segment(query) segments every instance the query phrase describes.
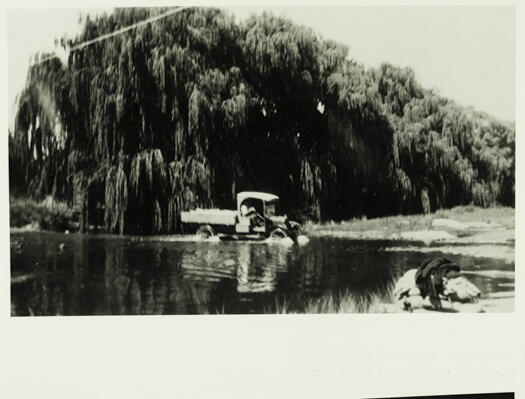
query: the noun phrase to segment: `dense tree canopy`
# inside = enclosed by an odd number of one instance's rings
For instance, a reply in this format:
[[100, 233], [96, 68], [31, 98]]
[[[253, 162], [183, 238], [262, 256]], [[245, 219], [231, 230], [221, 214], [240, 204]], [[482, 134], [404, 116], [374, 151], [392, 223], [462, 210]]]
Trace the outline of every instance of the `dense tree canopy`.
[[[347, 47], [319, 37], [310, 29], [266, 13], [239, 24], [223, 11], [209, 8], [192, 8], [71, 52], [65, 65], [56, 57], [30, 68], [25, 89], [21, 92], [14, 134], [9, 136], [10, 186], [14, 193], [39, 199], [50, 195], [82, 208], [81, 226], [85, 231], [90, 223], [103, 224], [105, 231], [117, 233], [168, 233], [180, 231], [179, 211], [199, 206], [232, 207], [236, 192], [248, 189], [273, 192], [279, 195], [286, 211], [318, 220], [339, 219], [363, 215], [424, 212], [469, 203], [484, 206], [499, 204], [514, 205], [515, 128], [487, 115], [455, 103], [419, 85], [412, 70], [385, 64], [369, 70], [349, 58]], [[126, 8], [93, 19], [85, 18], [83, 32], [74, 39], [63, 38], [61, 43], [73, 46], [167, 10]]]

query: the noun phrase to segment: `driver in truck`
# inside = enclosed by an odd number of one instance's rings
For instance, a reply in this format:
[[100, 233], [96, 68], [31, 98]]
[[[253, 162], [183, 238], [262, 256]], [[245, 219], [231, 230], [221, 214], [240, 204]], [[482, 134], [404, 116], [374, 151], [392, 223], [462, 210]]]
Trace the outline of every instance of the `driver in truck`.
[[254, 207], [252, 207], [248, 208], [244, 203], [241, 207], [241, 215], [250, 219], [250, 223], [255, 226], [260, 226], [265, 223], [264, 222], [264, 218], [258, 213], [257, 212]]

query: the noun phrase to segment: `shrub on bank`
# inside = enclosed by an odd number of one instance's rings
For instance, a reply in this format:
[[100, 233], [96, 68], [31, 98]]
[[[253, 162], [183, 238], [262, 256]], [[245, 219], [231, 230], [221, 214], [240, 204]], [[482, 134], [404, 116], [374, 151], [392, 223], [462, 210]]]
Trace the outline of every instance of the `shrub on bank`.
[[24, 198], [10, 198], [10, 227], [23, 227], [29, 225], [37, 225], [40, 229], [56, 231], [64, 231], [72, 227], [73, 212], [66, 204], [55, 201], [49, 197], [40, 202]]

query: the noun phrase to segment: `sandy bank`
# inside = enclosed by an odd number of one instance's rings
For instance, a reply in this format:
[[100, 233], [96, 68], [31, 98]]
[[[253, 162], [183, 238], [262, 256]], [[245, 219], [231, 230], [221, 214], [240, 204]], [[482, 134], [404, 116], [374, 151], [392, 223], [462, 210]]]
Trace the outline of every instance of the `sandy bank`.
[[454, 255], [470, 256], [476, 258], [488, 258], [499, 259], [503, 261], [507, 264], [514, 263], [515, 251], [513, 246], [495, 245], [441, 245], [439, 246], [427, 246], [423, 247], [419, 246], [407, 246], [391, 247], [385, 248], [385, 251], [400, 252], [407, 252], [405, 251], [426, 253], [439, 252]]
[[310, 236], [344, 238], [358, 240], [406, 241], [407, 245], [388, 248], [392, 251], [402, 251], [439, 252], [477, 257], [484, 257], [501, 259], [508, 263], [514, 262], [514, 250], [515, 236], [514, 223], [515, 213], [513, 208], [492, 208], [459, 207], [448, 210], [442, 210], [433, 214], [421, 215], [394, 216], [367, 220], [367, 218], [338, 223], [314, 224], [306, 225]]
[[362, 239], [406, 240], [429, 242], [454, 240], [465, 243], [502, 243], [514, 242], [514, 228], [515, 210], [511, 208], [498, 207], [492, 208], [469, 207], [458, 207], [447, 210], [440, 210], [432, 214], [404, 215], [390, 216], [370, 219], [364, 218], [339, 222], [329, 222], [321, 224], [307, 222], [304, 227], [305, 233], [315, 236], [329, 236]]
[[492, 208], [483, 208], [468, 206], [438, 211], [432, 214], [420, 215], [401, 215], [370, 219], [365, 218], [336, 223], [314, 224], [310, 223], [305, 226], [310, 236], [344, 238], [356, 240], [374, 240], [407, 243], [398, 246], [388, 248], [389, 251], [401, 251], [438, 252], [476, 257], [501, 259], [507, 263], [514, 262], [515, 231], [514, 230], [515, 212], [513, 208], [496, 207]]
[[[444, 314], [445, 313], [512, 313], [515, 309], [514, 291], [510, 292], [506, 292], [489, 294], [486, 298], [480, 299], [478, 303], [466, 304], [462, 304], [454, 310], [449, 309], [441, 311], [427, 307], [418, 309], [414, 309], [412, 313]], [[408, 313], [395, 304], [381, 304], [376, 307], [375, 312], [380, 313]]]
[[441, 230], [432, 230], [428, 229], [424, 230], [406, 231], [391, 233], [385, 230], [355, 231], [331, 229], [329, 230], [319, 229], [310, 234], [313, 236], [327, 236], [354, 239], [402, 241], [422, 242], [426, 244], [437, 243], [472, 244], [506, 244], [510, 245], [514, 244], [515, 238], [515, 233], [514, 229], [500, 229], [493, 231], [488, 231], [470, 232], [470, 234], [465, 236], [458, 235], [453, 232]]

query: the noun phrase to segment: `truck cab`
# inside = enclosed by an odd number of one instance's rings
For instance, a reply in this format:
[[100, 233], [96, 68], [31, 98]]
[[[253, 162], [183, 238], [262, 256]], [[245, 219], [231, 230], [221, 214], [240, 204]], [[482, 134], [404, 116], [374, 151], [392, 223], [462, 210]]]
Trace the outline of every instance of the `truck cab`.
[[286, 215], [279, 215], [279, 197], [273, 194], [260, 192], [248, 191], [237, 193], [237, 202], [238, 222], [236, 226], [236, 232], [243, 233], [248, 233], [252, 230], [253, 232], [260, 233], [266, 236], [275, 238], [294, 237], [299, 234], [299, 224], [294, 222], [290, 222]]

